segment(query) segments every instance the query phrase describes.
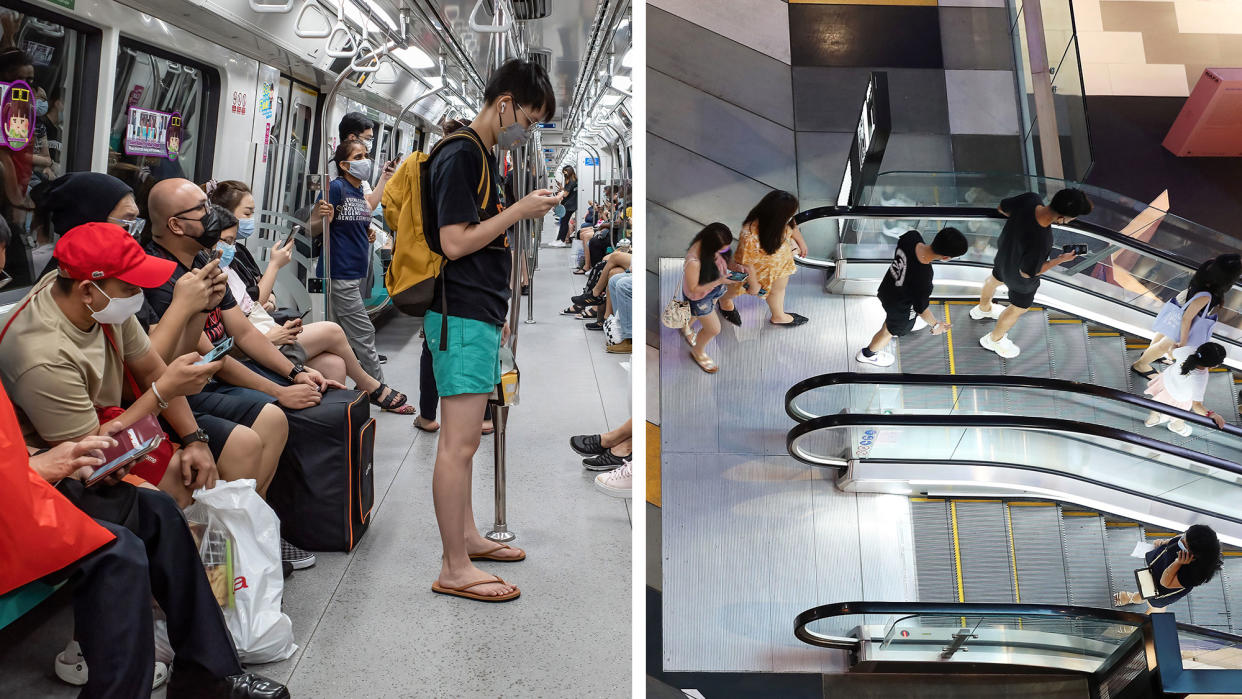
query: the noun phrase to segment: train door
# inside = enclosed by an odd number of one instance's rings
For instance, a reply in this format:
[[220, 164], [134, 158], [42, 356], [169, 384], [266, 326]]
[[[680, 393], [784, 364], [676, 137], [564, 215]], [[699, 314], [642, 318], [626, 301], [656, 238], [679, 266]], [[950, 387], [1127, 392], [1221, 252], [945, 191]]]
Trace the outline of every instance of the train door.
[[316, 102], [318, 98], [317, 92], [299, 83], [294, 83], [291, 87], [289, 102], [288, 129], [285, 141], [288, 151], [284, 168], [283, 211], [292, 214], [308, 206], [314, 198], [314, 193], [309, 191], [307, 177], [310, 173], [310, 149]]
[[279, 211], [283, 205], [284, 189], [283, 173], [288, 155], [286, 142], [292, 82], [281, 76], [273, 99], [272, 120], [266, 146], [266, 155], [263, 160], [266, 164], [265, 184], [260, 209]]

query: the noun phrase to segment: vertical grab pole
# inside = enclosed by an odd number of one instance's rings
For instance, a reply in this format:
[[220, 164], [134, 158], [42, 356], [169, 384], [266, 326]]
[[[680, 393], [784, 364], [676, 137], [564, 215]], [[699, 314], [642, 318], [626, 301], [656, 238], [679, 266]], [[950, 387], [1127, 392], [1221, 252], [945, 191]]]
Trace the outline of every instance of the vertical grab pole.
[[[523, 258], [525, 265], [528, 291], [526, 324], [534, 324], [533, 306], [535, 290], [534, 273], [537, 267], [538, 237], [544, 218], [526, 221], [527, 253]], [[541, 142], [535, 144], [534, 149], [526, 149], [523, 166], [521, 177], [523, 183], [524, 191], [533, 191], [536, 187], [534, 172], [541, 150]]]
[[[485, 535], [487, 539], [500, 543], [512, 541], [517, 536], [508, 530], [506, 515], [506, 452], [507, 422], [509, 406], [505, 405], [502, 386], [498, 385], [496, 389], [497, 400], [493, 406], [494, 444], [494, 502], [495, 512], [493, 528]], [[516, 359], [517, 325], [521, 303], [521, 275], [522, 235], [513, 235], [512, 239], [511, 300], [508, 321], [510, 331], [509, 346]], [[495, 34], [491, 39], [496, 45], [494, 70], [504, 62], [504, 48], [503, 35]], [[498, 5], [496, 12], [498, 21], [500, 12]], [[498, 157], [504, 153], [497, 148]]]
[[[349, 69], [343, 69], [325, 97], [321, 111], [321, 132], [322, 154], [320, 187], [322, 200], [329, 200], [329, 162], [332, 155], [329, 148], [329, 135], [330, 131], [328, 123], [330, 110], [340, 86], [350, 74]], [[321, 226], [321, 259], [324, 275], [324, 299], [325, 319], [331, 320], [333, 315], [331, 285], [332, 272], [330, 263], [331, 257], [329, 219], [324, 217]]]

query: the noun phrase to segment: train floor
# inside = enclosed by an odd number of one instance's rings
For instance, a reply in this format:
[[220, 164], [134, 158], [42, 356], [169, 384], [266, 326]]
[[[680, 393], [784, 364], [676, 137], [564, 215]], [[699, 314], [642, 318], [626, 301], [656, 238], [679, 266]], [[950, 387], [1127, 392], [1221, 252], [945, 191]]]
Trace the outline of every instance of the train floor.
[[[506, 604], [487, 604], [433, 594], [430, 587], [439, 570], [440, 544], [430, 489], [437, 437], [414, 429], [411, 418], [379, 412], [375, 454], [375, 510], [369, 531], [353, 553], [319, 553], [316, 567], [295, 572], [285, 583], [284, 610], [292, 619], [298, 651], [290, 659], [249, 669], [287, 683], [294, 697], [328, 699], [343, 697], [628, 697], [631, 693], [631, 501], [610, 498], [594, 490], [593, 475], [568, 445], [570, 435], [615, 429], [631, 415], [629, 355], [606, 354], [601, 333], [584, 329], [581, 321], [558, 313], [580, 289], [582, 277], [569, 274], [568, 250], [543, 248], [535, 285], [535, 324], [521, 324], [518, 347], [522, 403], [510, 410], [507, 470], [507, 522], [529, 557], [519, 564], [483, 563], [482, 567], [522, 587], [522, 598]], [[0, 697], [74, 697], [78, 691], [54, 678], [52, 661], [73, 632], [71, 600], [65, 589], [0, 633]], [[387, 355], [386, 380], [417, 402], [421, 321], [392, 313], [378, 333], [378, 350]], [[480, 524], [486, 528], [493, 514], [493, 442], [486, 436], [475, 460], [474, 501]]]

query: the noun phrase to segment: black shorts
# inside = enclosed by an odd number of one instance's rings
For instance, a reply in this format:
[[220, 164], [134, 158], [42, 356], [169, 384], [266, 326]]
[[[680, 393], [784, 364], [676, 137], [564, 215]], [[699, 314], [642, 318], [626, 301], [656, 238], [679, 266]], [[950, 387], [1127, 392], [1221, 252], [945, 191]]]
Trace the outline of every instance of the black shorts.
[[214, 458], [219, 459], [222, 450], [228, 438], [237, 426], [252, 427], [262, 408], [269, 402], [250, 395], [232, 395], [209, 390], [205, 390], [187, 398], [198, 426], [208, 434], [209, 446]]
[[917, 316], [911, 303], [901, 301], [890, 303], [881, 298], [881, 301], [886, 315], [885, 322], [885, 327], [889, 333], [895, 337], [900, 337], [910, 334], [915, 324]]
[[1009, 304], [1024, 309], [1029, 309], [1033, 304], [1035, 295], [1040, 285], [1040, 278], [1029, 279], [1022, 277], [1018, 269], [1006, 270], [994, 265], [991, 276], [1004, 284], [1008, 289], [1007, 297]]

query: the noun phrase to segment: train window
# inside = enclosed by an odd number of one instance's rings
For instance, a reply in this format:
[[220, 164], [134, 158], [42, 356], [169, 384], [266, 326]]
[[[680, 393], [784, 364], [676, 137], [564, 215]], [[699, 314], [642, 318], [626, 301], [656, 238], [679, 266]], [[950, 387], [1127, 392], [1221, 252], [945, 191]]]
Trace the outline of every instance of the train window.
[[[0, 8], [0, 27], [4, 36], [0, 43], [0, 103], [25, 105], [24, 111], [33, 115], [25, 129], [26, 139], [15, 140], [6, 119], [4, 139], [0, 139], [0, 207], [14, 237], [7, 250], [6, 270], [16, 282], [5, 289], [6, 297], [32, 283], [50, 260], [53, 244], [52, 235], [33, 214], [29, 193], [35, 186], [65, 174], [80, 135], [84, 145], [90, 142], [90, 133], [77, 134], [73, 118], [79, 107], [75, 102], [82, 98], [84, 35], [46, 18]], [[9, 84], [21, 80], [30, 89], [19, 88], [13, 95], [8, 94]], [[17, 109], [6, 106], [6, 117]]]
[[109, 173], [130, 184], [143, 202], [151, 185], [163, 179], [183, 177], [196, 182], [206, 179], [208, 168], [204, 162], [209, 156], [208, 129], [204, 128], [211, 89], [209, 69], [189, 64], [162, 54], [158, 55], [132, 42], [122, 39], [118, 58], [109, 149]]

